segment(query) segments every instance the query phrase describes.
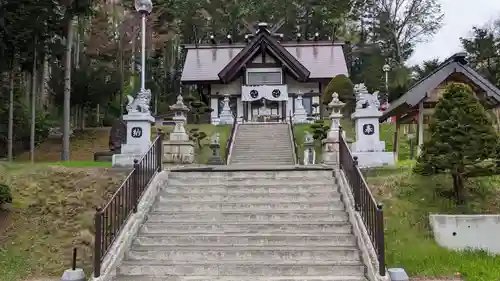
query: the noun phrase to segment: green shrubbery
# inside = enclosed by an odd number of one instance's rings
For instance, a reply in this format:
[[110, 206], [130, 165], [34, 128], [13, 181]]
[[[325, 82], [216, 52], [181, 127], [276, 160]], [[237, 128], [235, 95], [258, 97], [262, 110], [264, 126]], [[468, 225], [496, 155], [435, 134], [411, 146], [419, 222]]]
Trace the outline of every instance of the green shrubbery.
[[3, 204], [8, 203], [12, 203], [12, 197], [10, 187], [6, 184], [0, 183], [0, 208]]

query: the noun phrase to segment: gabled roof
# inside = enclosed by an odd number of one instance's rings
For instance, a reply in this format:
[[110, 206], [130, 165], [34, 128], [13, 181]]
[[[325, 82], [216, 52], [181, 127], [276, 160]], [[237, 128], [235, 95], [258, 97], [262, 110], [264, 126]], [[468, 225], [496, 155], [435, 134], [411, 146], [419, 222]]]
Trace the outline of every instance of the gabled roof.
[[291, 73], [293, 77], [299, 81], [307, 81], [310, 75], [310, 71], [306, 68], [282, 46], [270, 34], [267, 29], [261, 29], [257, 36], [226, 65], [218, 74], [219, 77], [222, 82], [227, 83], [233, 80], [238, 74], [241, 69], [245, 67], [246, 63], [250, 61], [257, 53], [264, 53], [268, 52], [276, 58]]
[[416, 83], [402, 96], [391, 104], [389, 108], [385, 110], [383, 114], [380, 118], [381, 121], [395, 115], [398, 110], [402, 108], [412, 108], [428, 97], [428, 93], [435, 89], [453, 73], [460, 73], [464, 75], [485, 92], [489, 102], [492, 104], [496, 105], [500, 104], [500, 90], [486, 79], [483, 77], [475, 70], [469, 66], [464, 53], [457, 53], [449, 58], [444, 62], [433, 72], [420, 80]]
[[[282, 47], [310, 72], [309, 79], [330, 79], [341, 74], [348, 75], [348, 71], [342, 46], [344, 44], [322, 41], [302, 41], [300, 42], [283, 42], [279, 43]], [[181, 81], [184, 83], [191, 83], [201, 81], [212, 81], [220, 84], [219, 73], [248, 45], [236, 43], [235, 44], [201, 45], [186, 45], [187, 52], [182, 73]]]

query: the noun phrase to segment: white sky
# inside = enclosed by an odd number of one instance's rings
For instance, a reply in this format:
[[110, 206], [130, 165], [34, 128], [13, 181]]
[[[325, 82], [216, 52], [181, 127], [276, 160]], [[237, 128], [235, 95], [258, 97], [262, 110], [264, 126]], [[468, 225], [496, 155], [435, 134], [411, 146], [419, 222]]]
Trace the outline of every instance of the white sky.
[[414, 54], [407, 63], [410, 65], [418, 64], [425, 60], [429, 60], [435, 58], [445, 59], [455, 53], [461, 51], [459, 37], [468, 37], [473, 26], [482, 26], [496, 19], [500, 19], [500, 0], [438, 0], [441, 4], [445, 16], [442, 29], [434, 36], [424, 43], [420, 43], [417, 47]]

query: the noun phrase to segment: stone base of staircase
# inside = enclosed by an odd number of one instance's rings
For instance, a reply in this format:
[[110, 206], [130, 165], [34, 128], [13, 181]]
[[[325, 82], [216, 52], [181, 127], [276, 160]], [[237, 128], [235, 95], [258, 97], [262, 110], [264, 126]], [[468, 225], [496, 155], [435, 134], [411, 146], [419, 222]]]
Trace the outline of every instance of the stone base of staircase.
[[143, 224], [118, 268], [115, 281], [158, 281], [162, 280], [195, 281], [366, 281], [366, 268], [337, 184], [332, 177], [332, 169], [324, 166], [283, 166], [229, 165], [231, 166], [181, 167], [170, 170], [167, 184], [162, 187]]

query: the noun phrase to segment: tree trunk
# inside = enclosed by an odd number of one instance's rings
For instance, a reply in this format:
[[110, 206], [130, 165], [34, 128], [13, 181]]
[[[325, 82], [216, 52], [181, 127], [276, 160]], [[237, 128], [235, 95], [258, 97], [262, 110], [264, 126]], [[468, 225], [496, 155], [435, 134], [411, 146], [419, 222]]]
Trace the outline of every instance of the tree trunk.
[[36, 111], [37, 76], [37, 60], [36, 41], [35, 37], [34, 48], [34, 58], [32, 71], [31, 94], [31, 121], [30, 144], [30, 159], [31, 163], [35, 163], [35, 145]]
[[48, 91], [49, 83], [48, 85], [50, 75], [49, 72], [49, 56], [50, 55], [46, 54], [44, 56], [42, 72], [41, 89], [41, 107], [45, 109], [49, 108], [48, 107], [49, 99], [48, 95]]
[[459, 172], [456, 172], [452, 174], [453, 181], [453, 185], [455, 196], [456, 203], [459, 205], [463, 205], [464, 201], [464, 178], [463, 174]]
[[10, 73], [9, 82], [9, 109], [8, 116], [9, 114], [8, 123], [8, 141], [7, 145], [8, 149], [7, 154], [8, 161], [11, 162], [13, 159], [13, 137], [14, 105], [14, 68], [12, 68]]
[[66, 49], [65, 51], [64, 74], [64, 92], [63, 115], [63, 149], [61, 157], [61, 161], [69, 161], [70, 151], [70, 116], [71, 106], [70, 102], [71, 96], [71, 70], [72, 66], [71, 61], [72, 55], [73, 31], [73, 18], [69, 17], [68, 16], [67, 23]]

